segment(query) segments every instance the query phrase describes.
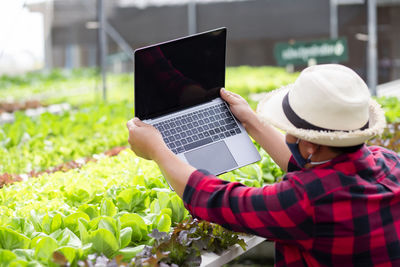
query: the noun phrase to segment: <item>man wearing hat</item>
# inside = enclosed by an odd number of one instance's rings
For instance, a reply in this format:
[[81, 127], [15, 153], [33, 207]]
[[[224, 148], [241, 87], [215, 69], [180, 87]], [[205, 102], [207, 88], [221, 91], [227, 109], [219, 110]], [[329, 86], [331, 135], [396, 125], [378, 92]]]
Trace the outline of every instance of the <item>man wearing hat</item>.
[[[221, 89], [221, 97], [228, 102], [234, 115], [242, 122], [248, 132], [268, 153], [286, 173], [281, 182], [261, 188], [247, 187], [239, 183], [223, 181], [203, 170], [198, 170], [180, 160], [167, 148], [159, 132], [153, 127], [142, 122], [136, 118], [127, 123], [131, 148], [138, 156], [155, 161], [172, 187], [183, 200], [186, 207], [194, 217], [217, 223], [232, 230], [250, 233], [276, 241], [275, 266], [400, 266], [400, 157], [392, 151], [379, 147], [368, 147], [364, 143], [374, 136], [381, 134], [385, 125], [384, 112], [370, 96], [367, 86], [355, 72], [344, 66], [336, 64], [310, 66], [302, 71], [295, 83], [270, 93], [259, 103], [256, 114], [240, 95]], [[285, 135], [275, 128], [285, 131]]]

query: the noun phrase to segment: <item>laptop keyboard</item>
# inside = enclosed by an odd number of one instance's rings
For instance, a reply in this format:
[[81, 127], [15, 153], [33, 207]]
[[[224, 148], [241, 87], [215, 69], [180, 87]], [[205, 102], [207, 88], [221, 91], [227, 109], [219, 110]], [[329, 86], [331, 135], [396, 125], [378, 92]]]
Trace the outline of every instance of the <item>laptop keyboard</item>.
[[241, 132], [236, 121], [235, 120], [225, 104], [221, 103], [214, 106], [209, 107], [171, 119], [154, 124], [153, 126], [160, 131], [167, 146], [176, 154], [184, 152], [192, 149], [201, 146], [238, 134]]

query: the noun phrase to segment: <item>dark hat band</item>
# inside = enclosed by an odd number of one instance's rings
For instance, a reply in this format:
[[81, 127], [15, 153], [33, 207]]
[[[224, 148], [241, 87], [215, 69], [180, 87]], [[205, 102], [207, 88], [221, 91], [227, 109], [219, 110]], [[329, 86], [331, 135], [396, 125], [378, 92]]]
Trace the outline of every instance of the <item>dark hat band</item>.
[[[289, 103], [288, 96], [288, 92], [283, 99], [282, 103], [282, 107], [285, 114], [287, 118], [295, 127], [308, 130], [326, 131], [331, 132], [339, 131], [350, 132], [349, 130], [336, 130], [324, 128], [317, 126], [314, 125], [301, 118], [294, 112]], [[358, 130], [364, 130], [368, 128], [369, 126], [369, 121], [367, 121], [367, 123], [362, 127]]]

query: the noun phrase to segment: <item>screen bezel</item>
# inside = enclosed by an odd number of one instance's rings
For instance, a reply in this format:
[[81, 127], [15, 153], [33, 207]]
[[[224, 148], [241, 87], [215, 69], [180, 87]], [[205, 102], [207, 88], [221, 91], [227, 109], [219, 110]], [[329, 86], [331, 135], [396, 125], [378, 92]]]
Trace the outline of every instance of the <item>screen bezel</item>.
[[[167, 41], [154, 44], [136, 49], [134, 52], [134, 58], [136, 63], [137, 54], [144, 50], [150, 49], [159, 46], [170, 45], [175, 42], [186, 41], [187, 39], [191, 39], [198, 38], [199, 36], [211, 34], [215, 32], [221, 32], [224, 36], [225, 42], [223, 60], [224, 58], [223, 83], [220, 87], [225, 87], [226, 63], [226, 51], [227, 27], [221, 27], [215, 29], [194, 34], [179, 38], [174, 39]], [[149, 116], [144, 115], [141, 111], [136, 109], [141, 105], [137, 105], [137, 80], [135, 76], [134, 79], [134, 115], [140, 119], [143, 120], [153, 119], [167, 114], [181, 110], [190, 107], [188, 106], [181, 106], [173, 108], [152, 114], [148, 115]], [[217, 95], [207, 98], [200, 102], [195, 105], [199, 105], [210, 101], [220, 96], [218, 91]], [[134, 64], [134, 75], [136, 75], [136, 64]]]

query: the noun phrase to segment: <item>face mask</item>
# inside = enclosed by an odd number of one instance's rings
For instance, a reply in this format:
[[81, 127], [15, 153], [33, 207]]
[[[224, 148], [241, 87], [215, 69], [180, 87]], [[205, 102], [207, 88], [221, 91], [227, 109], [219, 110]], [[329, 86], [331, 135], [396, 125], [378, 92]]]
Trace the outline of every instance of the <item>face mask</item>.
[[296, 143], [288, 143], [286, 140], [286, 143], [290, 150], [295, 160], [300, 167], [304, 169], [305, 165], [311, 161], [311, 154], [310, 157], [307, 159], [305, 159], [301, 154], [299, 150], [299, 143], [300, 139], [297, 139]]
[[311, 153], [307, 159], [306, 159], [302, 156], [299, 150], [299, 145], [300, 139], [297, 139], [296, 143], [288, 143], [286, 140], [286, 143], [294, 158], [298, 165], [302, 168], [304, 168], [307, 163], [309, 163], [313, 165], [317, 165], [326, 163], [330, 161], [330, 160], [323, 161], [319, 162], [311, 162], [311, 159], [312, 155]]

